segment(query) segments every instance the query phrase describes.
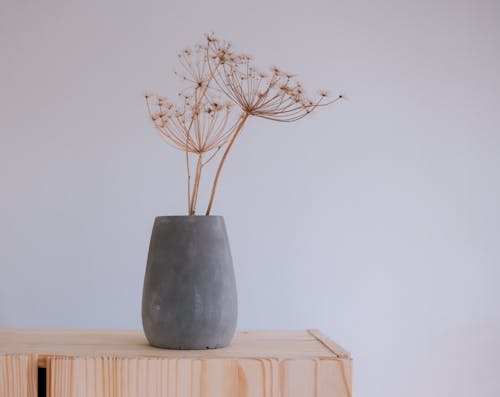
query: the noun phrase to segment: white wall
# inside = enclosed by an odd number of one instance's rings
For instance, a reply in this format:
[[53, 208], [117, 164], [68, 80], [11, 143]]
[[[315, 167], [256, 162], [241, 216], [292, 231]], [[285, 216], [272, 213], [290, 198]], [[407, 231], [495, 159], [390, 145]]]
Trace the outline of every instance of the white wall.
[[300, 74], [307, 87], [340, 89], [351, 99], [294, 124], [279, 124], [252, 119], [225, 166], [214, 211], [225, 216], [230, 236], [239, 289], [239, 328], [320, 328], [353, 352], [355, 359], [355, 395], [368, 397], [461, 396], [499, 397], [500, 356], [500, 159], [500, 3], [495, 0], [384, 1], [380, 0], [194, 1], [0, 1], [0, 327], [140, 327], [140, 298], [149, 237], [154, 216], [183, 213], [185, 192], [182, 154], [164, 145], [150, 126], [141, 94], [147, 89], [169, 95], [174, 89], [172, 73], [177, 51], [211, 29], [260, 60], [263, 66], [275, 63]]

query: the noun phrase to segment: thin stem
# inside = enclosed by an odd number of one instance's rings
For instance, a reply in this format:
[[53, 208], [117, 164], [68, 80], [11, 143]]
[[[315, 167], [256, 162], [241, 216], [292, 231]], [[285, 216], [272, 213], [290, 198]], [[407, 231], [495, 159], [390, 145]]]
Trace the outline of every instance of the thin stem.
[[213, 159], [218, 153], [222, 147], [222, 145], [219, 145], [212, 155], [203, 163], [203, 167], [205, 165]]
[[190, 171], [189, 156], [188, 145], [188, 141], [186, 138], [186, 143], [185, 156], [186, 160], [187, 180], [187, 198], [188, 210], [188, 214], [190, 211], [190, 207], [191, 187], [191, 178]]
[[[190, 131], [194, 121], [194, 118], [192, 118], [186, 133], [186, 144], [185, 148], [186, 158], [187, 175], [188, 193], [188, 211], [189, 215], [195, 215], [195, 209], [196, 201], [192, 200], [195, 198], [195, 190], [191, 197], [191, 185], [190, 181], [191, 179], [189, 161], [189, 155], [188, 144], [190, 136]], [[198, 89], [195, 90], [195, 104], [194, 109], [196, 113], [192, 115], [194, 116], [198, 122], [201, 99], [206, 95], [206, 94], [210, 84], [219, 65], [218, 64], [214, 71], [210, 75], [205, 87], [203, 89], [201, 94], [198, 98], [197, 95]], [[197, 168], [197, 173], [198, 179], [195, 179], [196, 191], [196, 197], [199, 184], [198, 166], [200, 165], [200, 176], [201, 174], [201, 168], [203, 164], [200, 163], [202, 155], [200, 154], [198, 161]]]
[[211, 210], [216, 190], [219, 177], [224, 163], [228, 154], [247, 119], [250, 115], [248, 113], [244, 113], [238, 126], [234, 133], [234, 134], [225, 151], [217, 169], [217, 170], [212, 187], [209, 203], [206, 212], [206, 216], [210, 215]]
[[203, 165], [202, 159], [203, 157], [203, 153], [199, 153], [198, 156], [195, 179], [193, 189], [193, 193], [191, 198], [190, 215], [195, 215], [196, 210], [196, 206], [198, 195], [200, 181], [201, 177], [201, 173]]

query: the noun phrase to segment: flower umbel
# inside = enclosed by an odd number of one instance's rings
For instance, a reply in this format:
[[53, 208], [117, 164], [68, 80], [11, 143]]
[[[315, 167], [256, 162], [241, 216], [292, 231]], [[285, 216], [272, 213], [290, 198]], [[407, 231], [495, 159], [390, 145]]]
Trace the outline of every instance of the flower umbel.
[[233, 55], [221, 64], [217, 61], [223, 54], [224, 48], [221, 49], [216, 40], [209, 40], [206, 47], [209, 66], [210, 70], [214, 72], [214, 79], [220, 90], [246, 113], [250, 115], [277, 121], [288, 122], [299, 120], [319, 107], [328, 105], [340, 99], [340, 96], [332, 100], [328, 98], [328, 91], [320, 91], [320, 95], [316, 98], [310, 98], [306, 96], [303, 86], [296, 78], [294, 74], [288, 73], [275, 66], [270, 67], [270, 75], [258, 70], [252, 63], [251, 57], [244, 55]]
[[[170, 146], [185, 152], [186, 160], [189, 215], [195, 215], [201, 176], [203, 167], [218, 155], [220, 150], [225, 147], [216, 171], [206, 214], [210, 214], [220, 174], [228, 154], [249, 117], [253, 116], [276, 121], [287, 122], [297, 121], [318, 108], [326, 106], [343, 98], [342, 94], [331, 100], [327, 91], [320, 91], [315, 98], [308, 97], [302, 85], [293, 74], [285, 72], [275, 66], [271, 67], [269, 73], [262, 72], [253, 65], [251, 56], [234, 52], [230, 43], [219, 39], [212, 34], [207, 34], [205, 43], [181, 51], [178, 56], [180, 68], [175, 74], [188, 84], [179, 94], [180, 101], [175, 103], [160, 95], [145, 95], [148, 110], [153, 124]], [[190, 156], [197, 156], [194, 181], [191, 185]], [[241, 113], [236, 116], [234, 103]], [[222, 96], [228, 99], [223, 101]]]
[[169, 101], [167, 98], [156, 95], [148, 95], [146, 100], [151, 119], [158, 130], [170, 145], [178, 149], [197, 154], [205, 154], [224, 145], [232, 134], [236, 124], [228, 125], [232, 112], [233, 105], [228, 102], [209, 101], [208, 97], [203, 97], [201, 102], [195, 104], [191, 97], [185, 97], [183, 103], [179, 105]]

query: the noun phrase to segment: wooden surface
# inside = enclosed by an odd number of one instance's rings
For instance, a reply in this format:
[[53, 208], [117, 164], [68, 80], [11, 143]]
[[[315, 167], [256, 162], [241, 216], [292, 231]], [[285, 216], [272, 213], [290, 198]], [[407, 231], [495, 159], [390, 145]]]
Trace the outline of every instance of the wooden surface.
[[[37, 396], [37, 362], [36, 357], [28, 355], [2, 355], [0, 350], [0, 397], [33, 397]], [[2, 340], [0, 336], [0, 341]]]
[[352, 360], [348, 352], [317, 330], [299, 331], [239, 331], [229, 347], [213, 350], [185, 351], [158, 349], [148, 345], [141, 330], [43, 330], [0, 329], [0, 397], [36, 397], [36, 366], [47, 367], [47, 395], [51, 397], [255, 397], [351, 397]]

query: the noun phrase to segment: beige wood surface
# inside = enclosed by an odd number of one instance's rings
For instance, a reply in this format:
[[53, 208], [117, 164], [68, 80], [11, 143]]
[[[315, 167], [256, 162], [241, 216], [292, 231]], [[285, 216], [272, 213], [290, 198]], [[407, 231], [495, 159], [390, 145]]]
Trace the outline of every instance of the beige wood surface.
[[214, 350], [188, 351], [158, 349], [148, 345], [141, 331], [131, 330], [41, 330], [1, 329], [0, 334], [0, 397], [34, 396], [33, 392], [36, 388], [36, 366], [46, 366], [48, 375], [47, 384], [48, 396], [53, 397], [309, 397], [351, 397], [351, 357], [343, 348], [316, 330], [302, 331], [239, 331], [230, 347]]
[[0, 351], [0, 397], [37, 397], [37, 361], [36, 356], [16, 354], [2, 354]]

